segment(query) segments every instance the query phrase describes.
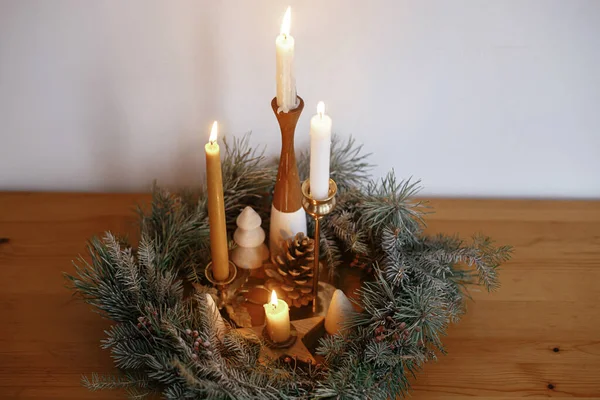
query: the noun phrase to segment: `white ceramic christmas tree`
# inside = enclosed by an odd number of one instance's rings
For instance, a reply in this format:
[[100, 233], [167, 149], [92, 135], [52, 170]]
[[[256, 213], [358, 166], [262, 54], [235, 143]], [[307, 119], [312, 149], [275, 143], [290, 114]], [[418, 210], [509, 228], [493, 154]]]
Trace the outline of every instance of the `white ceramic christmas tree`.
[[264, 242], [265, 238], [265, 233], [261, 226], [262, 221], [260, 216], [254, 211], [252, 207], [247, 206], [236, 219], [237, 228], [233, 237], [237, 245], [231, 254], [231, 260], [235, 263], [237, 267], [245, 269], [256, 269], [261, 267], [264, 261], [268, 259], [269, 255], [269, 251]]
[[337, 333], [342, 327], [343, 322], [346, 321], [353, 311], [353, 307], [350, 301], [342, 291], [338, 289], [336, 289], [333, 295], [325, 320], [325, 328], [327, 332], [332, 335]]

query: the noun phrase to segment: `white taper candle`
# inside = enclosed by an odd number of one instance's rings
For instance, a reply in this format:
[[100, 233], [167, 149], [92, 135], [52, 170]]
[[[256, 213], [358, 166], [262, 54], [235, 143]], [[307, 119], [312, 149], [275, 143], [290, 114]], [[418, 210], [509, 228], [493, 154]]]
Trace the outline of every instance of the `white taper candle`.
[[276, 70], [277, 98], [278, 112], [286, 112], [296, 108], [298, 104], [297, 99], [295, 78], [294, 69], [294, 55], [295, 43], [294, 39], [290, 34], [291, 10], [289, 6], [284, 16], [281, 27], [281, 33], [276, 39]]
[[331, 132], [332, 126], [332, 119], [324, 113], [324, 102], [319, 102], [317, 108], [317, 115], [313, 116], [310, 122], [310, 191], [313, 198], [318, 200], [322, 200], [328, 197], [329, 189], [330, 163]]

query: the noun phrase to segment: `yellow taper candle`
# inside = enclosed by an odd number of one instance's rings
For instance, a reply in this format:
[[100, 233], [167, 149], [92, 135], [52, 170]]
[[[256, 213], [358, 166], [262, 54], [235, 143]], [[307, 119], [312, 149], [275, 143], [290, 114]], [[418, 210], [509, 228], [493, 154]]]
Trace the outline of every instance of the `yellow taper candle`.
[[289, 307], [285, 301], [277, 299], [276, 293], [273, 289], [270, 303], [264, 305], [266, 320], [266, 327], [268, 335], [273, 342], [280, 343], [285, 342], [290, 336], [290, 330]]
[[210, 230], [210, 242], [213, 267], [213, 276], [215, 280], [224, 281], [229, 277], [229, 269], [228, 248], [226, 224], [224, 201], [221, 164], [219, 146], [217, 142], [217, 120], [213, 124], [210, 136], [209, 141], [205, 146], [206, 160], [206, 168], [208, 192], [208, 206]]

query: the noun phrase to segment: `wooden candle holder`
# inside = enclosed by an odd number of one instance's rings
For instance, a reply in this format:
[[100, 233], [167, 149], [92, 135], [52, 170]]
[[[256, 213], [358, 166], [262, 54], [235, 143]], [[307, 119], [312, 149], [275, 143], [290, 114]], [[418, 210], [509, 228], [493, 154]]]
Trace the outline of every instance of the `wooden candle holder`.
[[277, 176], [273, 198], [273, 205], [280, 211], [288, 213], [296, 211], [302, 207], [302, 195], [295, 154], [294, 139], [296, 126], [304, 107], [304, 100], [298, 96], [298, 107], [286, 113], [282, 112], [277, 112], [278, 107], [276, 97], [272, 100], [271, 105], [280, 127], [282, 138], [282, 146]]
[[[325, 336], [324, 318], [320, 316], [305, 319], [292, 321], [295, 328], [297, 337], [292, 344], [284, 348], [266, 345], [261, 348], [261, 357], [271, 359], [278, 359], [288, 357], [301, 362], [315, 365], [319, 363], [323, 360], [318, 356], [313, 355], [314, 349], [317, 347], [319, 339]], [[263, 337], [263, 325], [257, 327], [236, 329], [243, 336], [249, 338]]]
[[270, 240], [270, 246], [271, 254], [277, 253], [281, 240], [293, 236], [300, 231], [306, 233], [306, 217], [302, 205], [302, 194], [295, 153], [294, 140], [296, 125], [304, 107], [304, 100], [298, 96], [298, 106], [288, 112], [278, 112], [277, 99], [273, 98], [271, 105], [280, 127], [282, 139], [282, 145], [278, 170], [274, 191], [271, 215]]
[[262, 336], [265, 342], [266, 346], [272, 349], [284, 349], [292, 347], [295, 343], [297, 339], [298, 333], [294, 325], [290, 322], [290, 335], [288, 339], [284, 342], [276, 342], [272, 340], [268, 332], [266, 324], [262, 331]]

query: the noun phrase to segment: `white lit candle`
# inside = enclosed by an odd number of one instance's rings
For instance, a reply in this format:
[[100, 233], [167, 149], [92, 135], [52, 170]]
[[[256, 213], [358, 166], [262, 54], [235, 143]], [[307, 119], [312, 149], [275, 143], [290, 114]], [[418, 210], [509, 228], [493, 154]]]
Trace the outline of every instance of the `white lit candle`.
[[275, 291], [273, 289], [270, 303], [264, 305], [266, 320], [266, 327], [268, 335], [272, 341], [278, 343], [285, 342], [290, 336], [290, 329], [289, 308], [286, 302], [277, 298]]
[[330, 161], [331, 134], [332, 124], [331, 118], [325, 114], [325, 107], [323, 102], [319, 102], [317, 108], [317, 115], [313, 116], [310, 123], [310, 191], [313, 198], [318, 200], [322, 200], [328, 197], [329, 189]]
[[288, 7], [285, 14], [282, 22], [280, 34], [276, 39], [276, 72], [277, 98], [278, 112], [282, 111], [287, 113], [288, 111], [296, 108], [298, 103], [297, 100], [295, 79], [294, 70], [294, 53], [295, 43], [294, 39], [290, 34], [291, 7]]

